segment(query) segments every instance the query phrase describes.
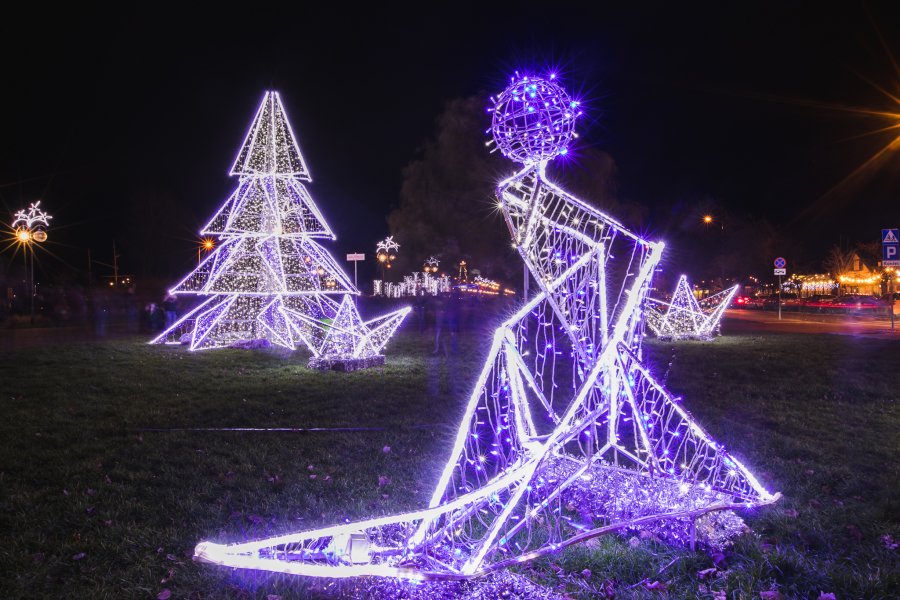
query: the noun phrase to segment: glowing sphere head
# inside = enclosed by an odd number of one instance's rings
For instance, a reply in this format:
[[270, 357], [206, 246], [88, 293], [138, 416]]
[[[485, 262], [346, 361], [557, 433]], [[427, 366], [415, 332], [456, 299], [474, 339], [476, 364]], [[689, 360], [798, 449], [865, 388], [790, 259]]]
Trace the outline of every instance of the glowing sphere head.
[[552, 79], [533, 76], [519, 76], [498, 96], [493, 110], [492, 125], [493, 137], [502, 154], [512, 160], [526, 164], [533, 164], [547, 161], [567, 153], [569, 144], [575, 135], [574, 126], [576, 117], [581, 114], [579, 103], [575, 101]]

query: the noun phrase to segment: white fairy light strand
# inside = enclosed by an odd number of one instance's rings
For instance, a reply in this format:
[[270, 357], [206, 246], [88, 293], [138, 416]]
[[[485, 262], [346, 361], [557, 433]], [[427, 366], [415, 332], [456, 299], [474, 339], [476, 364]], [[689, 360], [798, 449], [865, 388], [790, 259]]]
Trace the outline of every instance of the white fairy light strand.
[[[225, 566], [321, 577], [381, 576], [414, 579], [457, 579], [474, 577], [558, 551], [571, 544], [621, 529], [667, 523], [673, 539], [681, 539], [690, 523], [712, 512], [772, 503], [781, 495], [768, 492], [743, 464], [710, 437], [641, 363], [642, 306], [665, 245], [638, 237], [606, 215], [546, 180], [547, 146], [542, 144], [533, 157], [519, 157], [526, 167], [499, 185], [498, 196], [515, 245], [540, 291], [495, 331], [487, 358], [471, 393], [450, 454], [426, 509], [235, 544], [199, 543], [195, 550], [195, 559]], [[520, 134], [534, 135], [528, 127]]]

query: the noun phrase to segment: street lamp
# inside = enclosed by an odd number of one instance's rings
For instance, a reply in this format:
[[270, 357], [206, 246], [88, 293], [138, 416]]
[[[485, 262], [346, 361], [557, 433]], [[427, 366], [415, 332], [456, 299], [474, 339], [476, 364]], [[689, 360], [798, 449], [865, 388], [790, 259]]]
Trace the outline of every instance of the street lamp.
[[393, 236], [389, 236], [376, 244], [376, 258], [381, 265], [382, 271], [382, 282], [385, 278], [384, 268], [390, 269], [392, 261], [396, 259], [396, 253], [400, 246], [398, 243], [393, 240]]
[[205, 250], [207, 253], [212, 251], [215, 247], [215, 241], [211, 238], [206, 237], [200, 240], [197, 251], [198, 255], [198, 266], [201, 262], [201, 251]]
[[711, 224], [713, 221], [713, 216], [708, 214], [703, 216], [703, 222], [707, 225]]
[[[39, 208], [40, 200], [30, 204], [28, 211], [22, 210], [15, 213], [12, 226], [15, 230], [15, 236], [18, 243], [23, 246], [26, 263], [26, 269], [30, 270], [30, 324], [34, 325], [34, 297], [36, 293], [36, 288], [34, 280], [34, 242], [41, 243], [47, 240], [47, 235], [44, 229], [49, 226], [49, 221], [53, 217]], [[29, 249], [30, 251], [30, 269], [29, 266]]]

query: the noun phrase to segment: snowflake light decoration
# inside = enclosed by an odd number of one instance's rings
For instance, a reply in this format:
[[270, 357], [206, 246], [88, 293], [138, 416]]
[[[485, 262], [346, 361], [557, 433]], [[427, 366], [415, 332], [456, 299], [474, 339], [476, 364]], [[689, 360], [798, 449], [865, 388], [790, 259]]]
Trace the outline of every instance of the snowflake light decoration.
[[365, 324], [347, 295], [359, 293], [332, 257], [315, 239], [336, 238], [302, 182], [312, 180], [277, 92], [266, 92], [243, 144], [229, 173], [240, 177], [237, 188], [201, 232], [202, 236], [218, 236], [219, 242], [200, 265], [169, 291], [173, 294], [188, 294], [208, 297], [150, 343], [176, 344], [189, 342], [191, 350], [218, 348], [261, 338], [294, 351], [298, 344], [305, 345], [316, 358], [369, 358], [377, 355], [410, 309], [405, 308]]
[[730, 304], [739, 287], [737, 285], [697, 302], [684, 274], [679, 279], [674, 294], [669, 302], [647, 297], [646, 302], [646, 324], [659, 338], [676, 340], [685, 339], [693, 339], [710, 340], [717, 334], [724, 311]]
[[[499, 185], [498, 194], [511, 238], [541, 290], [494, 332], [490, 350], [469, 399], [452, 448], [427, 507], [419, 510], [231, 545], [202, 541], [195, 549], [195, 559], [225, 566], [321, 577], [381, 576], [414, 579], [465, 579], [522, 563], [605, 533], [663, 522], [678, 534], [693, 536], [693, 523], [714, 511], [767, 504], [780, 497], [769, 493], [741, 462], [710, 437], [641, 363], [641, 306], [664, 245], [642, 239], [605, 214], [546, 180], [546, 148], [519, 157], [526, 167]], [[534, 135], [531, 123], [511, 132], [522, 137]], [[516, 81], [504, 94], [515, 94], [521, 85]], [[515, 147], [526, 148], [530, 141], [518, 140]]]
[[23, 227], [29, 230], [42, 226], [49, 227], [49, 220], [54, 218], [40, 208], [40, 200], [30, 204], [27, 213], [24, 209], [17, 211], [14, 215], [14, 219], [12, 223], [12, 228]]
[[400, 245], [394, 241], [393, 236], [388, 236], [383, 240], [379, 241], [376, 246], [376, 251], [382, 251], [387, 254], [391, 252], [399, 249]]

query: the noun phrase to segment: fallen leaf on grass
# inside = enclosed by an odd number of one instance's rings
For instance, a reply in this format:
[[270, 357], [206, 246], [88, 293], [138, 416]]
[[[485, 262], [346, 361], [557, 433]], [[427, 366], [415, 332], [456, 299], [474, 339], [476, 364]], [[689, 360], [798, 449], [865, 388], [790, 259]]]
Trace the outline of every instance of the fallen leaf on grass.
[[810, 507], [814, 508], [815, 509], [821, 509], [822, 507], [822, 503], [817, 500], [813, 498], [814, 499], [810, 499], [808, 503]]
[[790, 518], [796, 518], [799, 516], [799, 512], [797, 510], [793, 509], [785, 509], [784, 511], [784, 515]]
[[629, 539], [629, 545], [631, 548], [635, 548], [639, 546], [641, 542], [639, 538], [637, 537], [633, 537]]
[[384, 454], [387, 454], [391, 452], [391, 447], [387, 445], [385, 445], [382, 450]]
[[592, 575], [592, 572], [588, 569], [584, 569], [581, 573], [582, 578], [586, 579], [590, 579]]
[[667, 584], [663, 582], [655, 581], [651, 583], [645, 583], [644, 587], [648, 590], [663, 591], [667, 590]]
[[176, 556], [175, 555], [170, 553], [166, 555], [166, 559], [170, 561], [176, 561], [178, 560]]
[[390, 477], [384, 475], [380, 475], [378, 479], [378, 483], [379, 487], [388, 486], [391, 482], [391, 481]]
[[894, 550], [898, 548], [898, 543], [894, 542], [892, 536], [888, 534], [880, 536], [880, 539], [886, 548], [890, 550]]
[[837, 600], [837, 599], [834, 593], [830, 593], [820, 592], [820, 594], [817, 599], [818, 600]]
[[713, 600], [727, 600], [727, 596], [726, 592], [722, 591], [714, 591], [713, 594]]
[[725, 560], [725, 555], [720, 552], [715, 552], [710, 555], [710, 559], [711, 558], [714, 565], [722, 564]]
[[704, 579], [716, 573], [717, 569], [715, 566], [710, 568], [706, 569], [696, 572], [699, 579]]
[[307, 466], [307, 470], [310, 471], [314, 471], [315, 469], [314, 465], [310, 464]]
[[160, 584], [164, 584], [171, 580], [174, 576], [174, 569], [169, 569], [168, 572], [167, 576], [163, 578], [160, 582]]
[[86, 557], [86, 553], [82, 552], [76, 554], [72, 556], [72, 560], [77, 560], [75, 561], [81, 560]]
[[776, 590], [770, 591], [760, 591], [760, 598], [763, 600], [782, 600], [783, 598], [780, 592]]
[[42, 563], [43, 562], [45, 557], [44, 553], [38, 552], [31, 555], [32, 561], [36, 564]]
[[157, 596], [157, 600], [167, 600], [171, 598], [172, 593], [170, 590], [166, 588], [161, 591]]
[[313, 473], [309, 475], [309, 479], [314, 480], [317, 478], [317, 475]]

